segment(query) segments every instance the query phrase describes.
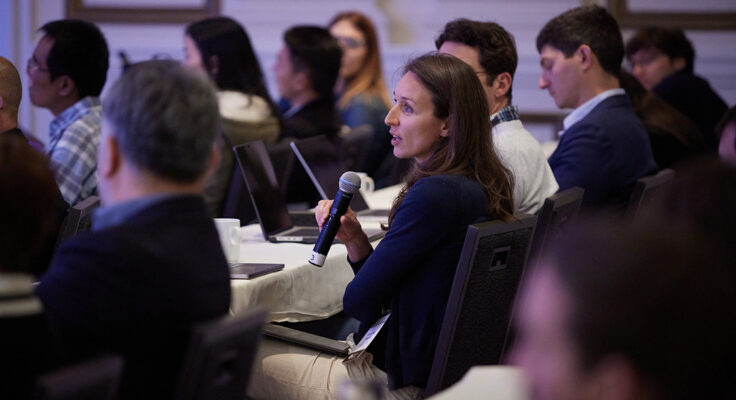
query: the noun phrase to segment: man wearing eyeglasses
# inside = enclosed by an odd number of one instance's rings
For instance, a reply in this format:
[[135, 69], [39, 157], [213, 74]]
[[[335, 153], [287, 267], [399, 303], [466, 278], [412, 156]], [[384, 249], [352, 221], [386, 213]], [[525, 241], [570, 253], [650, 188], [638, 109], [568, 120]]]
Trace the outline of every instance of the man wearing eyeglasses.
[[660, 28], [650, 27], [638, 31], [626, 44], [626, 56], [631, 66], [631, 72], [647, 90], [651, 91], [694, 121], [700, 130], [707, 148], [714, 154], [718, 146], [718, 140], [714, 132], [717, 123], [728, 108], [726, 104], [712, 88], [706, 80], [694, 74], [694, 66], [695, 52], [691, 43], [681, 30], [676, 28]]
[[55, 117], [50, 125], [48, 142], [46, 148], [57, 183], [64, 199], [72, 206], [97, 192], [96, 156], [99, 140], [102, 108], [98, 97], [105, 83], [109, 61], [108, 47], [104, 37], [96, 26], [87, 22], [75, 20], [60, 20], [47, 23], [39, 31], [44, 32], [27, 64], [26, 70], [29, 80], [29, 93], [32, 104], [50, 110]]

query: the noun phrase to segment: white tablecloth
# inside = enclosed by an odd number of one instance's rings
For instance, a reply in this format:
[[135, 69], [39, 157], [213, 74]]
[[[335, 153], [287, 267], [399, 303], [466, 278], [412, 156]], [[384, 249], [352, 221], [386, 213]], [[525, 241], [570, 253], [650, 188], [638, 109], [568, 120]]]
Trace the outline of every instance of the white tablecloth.
[[475, 366], [470, 369], [461, 380], [454, 385], [430, 398], [433, 400], [452, 400], [456, 399], [471, 400], [491, 399], [498, 400], [525, 400], [530, 398], [524, 377], [520, 369], [516, 367], [506, 366]]
[[[354, 274], [347, 260], [347, 252], [343, 244], [333, 244], [322, 268], [315, 266], [307, 261], [313, 249], [314, 244], [286, 243], [272, 243], [264, 240], [259, 224], [254, 224], [243, 227], [243, 239], [241, 244], [239, 261], [251, 263], [283, 263], [285, 269], [249, 280], [231, 279], [232, 297], [230, 311], [234, 316], [246, 311], [257, 304], [269, 308], [271, 321], [299, 322], [323, 319], [342, 311], [342, 300], [346, 286], [353, 278]], [[363, 222], [363, 227], [378, 228], [378, 223]], [[379, 242], [375, 240], [374, 246]]]
[[[256, 305], [263, 305], [270, 310], [270, 320], [277, 321], [299, 322], [323, 319], [342, 311], [342, 298], [346, 287], [354, 275], [347, 261], [347, 252], [343, 244], [333, 244], [323, 267], [317, 267], [307, 262], [313, 248], [313, 244], [285, 243], [272, 243], [264, 240], [259, 225], [254, 224], [243, 227], [243, 239], [241, 244], [239, 261], [253, 263], [284, 263], [284, 270], [248, 280], [231, 280], [232, 296], [230, 309], [232, 314], [237, 315], [246, 311]], [[389, 208], [401, 186], [391, 186], [366, 195], [366, 202], [373, 208]], [[363, 227], [379, 228], [378, 223], [361, 221]]]
[[403, 185], [396, 185], [384, 188], [369, 193], [361, 192], [364, 198], [369, 207], [373, 209], [390, 209], [396, 196], [397, 196], [400, 190]]

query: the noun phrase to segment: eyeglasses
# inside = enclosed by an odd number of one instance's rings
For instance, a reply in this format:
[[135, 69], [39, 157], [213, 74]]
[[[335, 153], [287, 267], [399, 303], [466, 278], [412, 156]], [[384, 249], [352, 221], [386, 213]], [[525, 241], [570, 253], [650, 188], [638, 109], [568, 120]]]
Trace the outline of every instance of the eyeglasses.
[[349, 37], [339, 36], [335, 38], [337, 39], [339, 44], [344, 47], [350, 49], [356, 49], [364, 46], [365, 42], [364, 41]]
[[28, 73], [35, 71], [48, 72], [49, 70], [48, 68], [44, 68], [40, 66], [38, 62], [36, 61], [35, 56], [31, 56], [28, 60], [27, 62], [26, 69]]

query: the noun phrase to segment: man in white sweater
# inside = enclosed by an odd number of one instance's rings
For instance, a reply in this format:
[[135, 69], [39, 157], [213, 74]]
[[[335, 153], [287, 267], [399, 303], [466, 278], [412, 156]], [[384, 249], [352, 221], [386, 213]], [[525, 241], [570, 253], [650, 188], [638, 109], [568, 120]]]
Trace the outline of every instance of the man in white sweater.
[[545, 199], [558, 191], [558, 185], [539, 143], [523, 126], [520, 120], [517, 107], [511, 104], [513, 75], [516, 69], [518, 61], [514, 39], [504, 28], [494, 22], [481, 22], [464, 19], [458, 19], [447, 23], [443, 31], [436, 40], [435, 44], [439, 52], [453, 55], [470, 65], [476, 72], [483, 86], [488, 103], [494, 144], [501, 158], [514, 176], [514, 212], [534, 214], [540, 209]]

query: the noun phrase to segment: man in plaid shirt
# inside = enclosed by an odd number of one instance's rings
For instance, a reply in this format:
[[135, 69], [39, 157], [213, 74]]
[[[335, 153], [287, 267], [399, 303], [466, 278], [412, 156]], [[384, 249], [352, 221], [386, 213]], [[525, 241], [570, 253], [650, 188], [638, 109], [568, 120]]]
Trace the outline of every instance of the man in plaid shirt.
[[30, 84], [29, 90], [31, 101], [35, 106], [49, 109], [55, 117], [50, 125], [49, 138], [46, 148], [57, 183], [64, 199], [72, 206], [97, 192], [97, 150], [99, 141], [102, 110], [99, 97], [105, 82], [109, 61], [108, 47], [104, 37], [96, 26], [87, 22], [75, 20], [60, 20], [47, 23], [39, 30], [44, 33], [27, 64], [27, 72]]

